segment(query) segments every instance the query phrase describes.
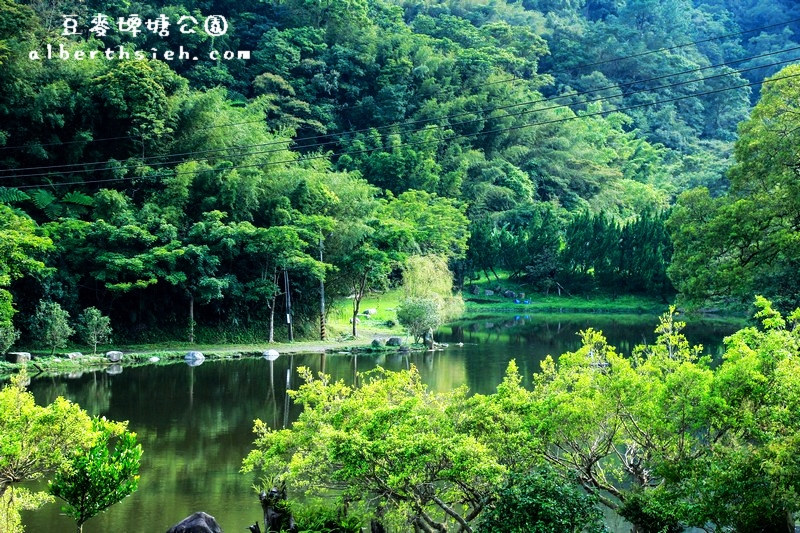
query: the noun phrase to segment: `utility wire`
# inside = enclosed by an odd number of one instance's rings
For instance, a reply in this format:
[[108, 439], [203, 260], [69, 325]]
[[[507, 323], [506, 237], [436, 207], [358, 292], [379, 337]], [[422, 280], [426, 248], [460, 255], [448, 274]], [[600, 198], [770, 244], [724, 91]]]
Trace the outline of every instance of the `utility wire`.
[[[507, 109], [579, 96], [607, 90], [623, 88], [659, 80], [712, 69], [752, 60], [790, 52], [800, 50], [800, 45], [792, 48], [757, 55], [716, 64], [619, 84], [614, 84], [589, 90], [573, 92], [530, 101], [484, 108], [473, 111], [467, 111], [430, 118], [388, 124], [381, 126], [376, 126], [354, 130], [260, 143], [196, 151], [183, 152], [150, 156], [137, 159], [143, 162], [152, 160], [223, 152], [240, 148], [249, 148], [297, 143], [303, 141], [330, 138], [335, 139], [327, 142], [296, 146], [296, 148], [304, 149], [327, 145], [341, 140], [347, 135], [427, 123], [476, 114], [484, 114], [494, 111]], [[62, 168], [83, 167], [89, 165], [109, 165], [109, 160], [86, 162], [57, 165], [0, 169], [0, 173], [5, 172], [18, 172]], [[729, 73], [734, 74], [774, 66], [781, 63], [766, 65]], [[168, 165], [180, 160], [162, 163]], [[420, 131], [425, 128], [421, 128], [407, 132]], [[210, 128], [199, 128], [200, 131]]]
[[[618, 61], [622, 61], [686, 47], [694, 45], [746, 34], [787, 25], [800, 21], [800, 18], [741, 31], [712, 37], [705, 39], [657, 49], [626, 56], [590, 63], [573, 66], [565, 69], [540, 73], [536, 73], [537, 76], [562, 73]], [[35, 146], [56, 146], [76, 144], [87, 144], [97, 142], [126, 139], [140, 139], [140, 136], [131, 135], [94, 139], [83, 141], [76, 141], [40, 143]], [[502, 83], [512, 83], [522, 81], [531, 81], [514, 75], [510, 78], [468, 86], [467, 89], [479, 88]], [[265, 120], [248, 121], [209, 126], [204, 128], [198, 128], [199, 130], [221, 128], [256, 123], [261, 123]], [[31, 145], [1, 146], [0, 151], [27, 148]], [[362, 104], [354, 106], [340, 106], [338, 110], [350, 110], [364, 106]]]
[[[717, 94], [737, 89], [781, 81], [800, 77], [800, 74], [792, 74], [755, 82], [657, 101], [623, 107], [615, 109], [595, 112], [569, 117], [502, 128], [467, 134], [460, 134], [440, 139], [416, 141], [398, 144], [399, 147], [427, 144], [440, 143], [462, 138], [475, 137], [558, 123], [604, 115], [635, 109], [644, 108], [713, 94]], [[382, 150], [383, 147], [374, 148], [303, 157], [302, 158], [226, 167], [221, 170], [231, 170], [245, 168], [259, 168], [333, 157], [366, 153]], [[91, 184], [139, 180], [173, 176], [174, 172], [170, 171], [166, 173], [143, 176], [74, 182], [55, 183], [49, 185], [53, 187], [87, 185]], [[19, 189], [42, 188], [41, 184], [15, 187]], [[188, 174], [196, 174], [204, 172], [215, 171], [215, 169], [205, 169], [188, 172]]]
[[[671, 88], [720, 78], [800, 60], [799, 57], [786, 60], [723, 73], [634, 91], [620, 93], [572, 103], [571, 105], [584, 105], [642, 93]], [[476, 119], [444, 125], [435, 124], [401, 133], [409, 134], [432, 129], [451, 128], [481, 122], [488, 119], [513, 117], [568, 107], [568, 103], [554, 106], [525, 110], [496, 117], [484, 116]], [[83, 174], [114, 169], [119, 167], [105, 166], [107, 167], [63, 171], [59, 170], [30, 174], [0, 175], [0, 179], [14, 179], [40, 177], [56, 173], [64, 175]], [[241, 149], [245, 149], [276, 144], [289, 144], [287, 139], [279, 142], [234, 146], [221, 149], [163, 155], [158, 158], [166, 158]], [[536, 104], [557, 99], [598, 92], [604, 88], [549, 99], [537, 100], [495, 107], [484, 111], [489, 112], [497, 110]], [[106, 162], [79, 163], [68, 165], [59, 165], [5, 170], [17, 172], [28, 170], [55, 169], [62, 169], [66, 167], [101, 164], [108, 165]], [[287, 151], [288, 147], [226, 154], [244, 157], [254, 155]], [[191, 162], [199, 162], [203, 159], [184, 159], [150, 164], [151, 168]], [[341, 141], [341, 137], [335, 140], [299, 147], [304, 149], [323, 146]], [[629, 85], [643, 83], [674, 76], [672, 75], [663, 75], [652, 79], [633, 82]], [[478, 114], [483, 111], [453, 114], [449, 117]], [[781, 51], [762, 55], [772, 55], [785, 52]], [[443, 120], [448, 117], [441, 117], [435, 120]], [[138, 162], [145, 162], [141, 159], [134, 159]], [[710, 68], [706, 67], [694, 71]]]

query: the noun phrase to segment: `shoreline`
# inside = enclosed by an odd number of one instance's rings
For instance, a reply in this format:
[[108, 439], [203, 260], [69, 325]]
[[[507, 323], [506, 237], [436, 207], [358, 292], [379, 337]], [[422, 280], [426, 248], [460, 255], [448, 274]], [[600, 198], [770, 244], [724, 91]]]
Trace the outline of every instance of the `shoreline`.
[[[167, 341], [162, 343], [107, 345], [96, 355], [86, 354], [71, 359], [66, 356], [69, 351], [65, 350], [53, 356], [38, 350], [27, 350], [24, 346], [13, 351], [31, 352], [32, 360], [26, 363], [12, 363], [3, 358], [0, 362], [0, 380], [6, 380], [26, 365], [31, 376], [84, 372], [102, 370], [115, 371], [114, 365], [121, 367], [174, 364], [184, 362], [187, 352], [200, 351], [208, 360], [235, 359], [246, 357], [260, 357], [266, 350], [274, 350], [281, 354], [353, 352], [370, 347], [377, 338], [384, 346], [380, 348], [371, 348], [363, 352], [381, 352], [394, 349], [384, 345], [389, 337], [400, 337], [404, 345], [409, 346], [407, 334], [374, 324], [363, 325], [358, 339], [348, 336], [327, 340], [303, 340], [294, 342], [229, 344], [215, 343], [190, 344], [177, 341]], [[554, 298], [541, 298], [530, 305], [516, 305], [504, 298], [475, 299], [467, 297], [465, 314], [453, 323], [489, 317], [520, 314], [531, 315], [599, 315], [656, 316], [662, 313], [669, 305], [635, 297], [612, 299], [613, 305], [609, 305], [609, 299], [603, 297], [593, 298], [559, 297], [557, 307], [553, 305]], [[737, 315], [702, 315], [707, 320], [742, 320]], [[113, 350], [122, 352], [122, 359], [116, 363], [106, 359], [105, 352]], [[71, 351], [76, 353], [81, 347], [72, 344]]]

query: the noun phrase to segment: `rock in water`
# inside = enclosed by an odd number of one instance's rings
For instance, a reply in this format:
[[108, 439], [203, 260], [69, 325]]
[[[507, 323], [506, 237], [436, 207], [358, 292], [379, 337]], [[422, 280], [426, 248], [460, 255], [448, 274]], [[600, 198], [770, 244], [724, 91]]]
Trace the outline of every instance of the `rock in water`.
[[109, 351], [107, 352], [106, 353], [106, 357], [110, 362], [115, 363], [120, 362], [122, 358], [123, 354], [121, 351]]
[[196, 351], [191, 351], [186, 354], [185, 359], [186, 363], [190, 366], [197, 366], [201, 365], [204, 361], [205, 357], [202, 352]]
[[217, 522], [214, 517], [204, 512], [196, 512], [169, 529], [166, 533], [222, 533], [222, 529]]
[[265, 358], [269, 361], [274, 361], [278, 359], [280, 355], [278, 351], [273, 349], [270, 349], [263, 352], [262, 355]]

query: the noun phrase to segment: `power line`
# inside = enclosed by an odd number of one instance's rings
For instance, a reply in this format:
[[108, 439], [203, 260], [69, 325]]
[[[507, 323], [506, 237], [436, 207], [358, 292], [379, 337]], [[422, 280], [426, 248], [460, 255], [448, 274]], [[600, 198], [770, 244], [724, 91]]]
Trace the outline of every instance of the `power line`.
[[[657, 49], [626, 56], [590, 63], [573, 66], [565, 69], [539, 73], [535, 73], [540, 76], [551, 74], [557, 74], [618, 61], [622, 61], [686, 47], [694, 45], [746, 34], [787, 25], [800, 21], [799, 18], [782, 22], [741, 31], [712, 37], [705, 39]], [[40, 147], [49, 146], [58, 146], [76, 144], [87, 144], [106, 141], [126, 139], [141, 139], [141, 136], [130, 135], [126, 136], [111, 137], [81, 141], [76, 141], [41, 143], [35, 145]], [[477, 88], [504, 83], [515, 83], [521, 81], [531, 81], [514, 75], [510, 78], [468, 86], [467, 89]], [[197, 130], [222, 128], [264, 122], [263, 119], [210, 126]], [[0, 151], [27, 148], [31, 145], [1, 146]], [[361, 104], [353, 106], [340, 106], [338, 110], [350, 110], [364, 106]]]
[[[526, 124], [467, 134], [460, 134], [440, 139], [416, 141], [399, 144], [399, 146], [409, 146], [427, 144], [440, 143], [462, 138], [475, 137], [558, 123], [604, 115], [635, 109], [644, 108], [728, 91], [748, 87], [800, 77], [799, 73], [760, 81], [667, 99], [659, 101], [633, 105], [620, 108], [577, 115], [570, 117]], [[294, 159], [252, 164], [230, 166], [222, 170], [231, 170], [245, 168], [260, 168], [311, 160], [372, 152], [383, 149], [383, 147], [375, 148], [304, 157], [300, 159]], [[172, 176], [174, 172], [127, 178], [116, 178], [100, 180], [90, 180], [77, 182], [49, 184], [52, 187], [87, 185], [91, 184], [126, 181], [132, 181], [138, 179], [149, 179]], [[42, 188], [41, 184], [15, 187], [19, 189]], [[188, 172], [192, 174], [214, 171], [213, 168]]]
[[[800, 58], [792, 58], [786, 60], [723, 73], [629, 92], [625, 92], [573, 103], [572, 105], [584, 105], [642, 93], [677, 87], [683, 85], [703, 82], [796, 61]], [[487, 110], [450, 115], [449, 118], [466, 115], [474, 115], [480, 113], [529, 105], [606, 90], [608, 88], [603, 88], [554, 98], [530, 101], [491, 108]], [[271, 143], [232, 146], [225, 149], [218, 149], [177, 154], [169, 154], [161, 157], [174, 157], [185, 155], [205, 154], [227, 150], [244, 149], [277, 144], [286, 144], [290, 141], [284, 140]], [[410, 134], [435, 128], [440, 129], [447, 127], [451, 128], [479, 122], [492, 118], [484, 116], [476, 119], [444, 125], [435, 124], [425, 127], [408, 131], [403, 133]], [[526, 110], [514, 113], [509, 113], [496, 118], [514, 117], [528, 114], [569, 107], [566, 103], [553, 106]], [[62, 171], [58, 174], [84, 174], [115, 169], [116, 167], [108, 167]], [[248, 156], [287, 151], [286, 148], [250, 151], [238, 154], [225, 154], [230, 155]], [[15, 179], [41, 177], [50, 175], [52, 171], [32, 174], [0, 176], [0, 179]], [[189, 159], [156, 163], [147, 166], [164, 166], [189, 162], [198, 162], [202, 159]], [[625, 85], [633, 85], [688, 73], [683, 72], [672, 75], [664, 75], [649, 79], [632, 82]], [[60, 169], [65, 167], [60, 165], [46, 167], [31, 167], [24, 169], [13, 169], [13, 171], [47, 169], [51, 168]], [[300, 147], [305, 148], [324, 146], [342, 140], [339, 138], [334, 140]], [[783, 53], [787, 51], [780, 51], [753, 57], [755, 58]], [[699, 68], [692, 71], [705, 70], [714, 66]], [[107, 164], [107, 162], [94, 162], [89, 164]], [[82, 162], [69, 166], [83, 166]], [[441, 117], [434, 120], [443, 120], [449, 117]], [[789, 50], [800, 49], [799, 46]], [[137, 163], [144, 160], [136, 159]], [[429, 122], [426, 120], [418, 122]]]
[[616, 58], [580, 65], [559, 71], [552, 71], [549, 73], [561, 73], [584, 68], [601, 65], [625, 59], [637, 58], [653, 54], [687, 47], [730, 37], [732, 37], [763, 30], [783, 26], [797, 22], [800, 22], [800, 18], [752, 29], [718, 36], [701, 40], [689, 42], [682, 44], [652, 50], [635, 54], [621, 58]]

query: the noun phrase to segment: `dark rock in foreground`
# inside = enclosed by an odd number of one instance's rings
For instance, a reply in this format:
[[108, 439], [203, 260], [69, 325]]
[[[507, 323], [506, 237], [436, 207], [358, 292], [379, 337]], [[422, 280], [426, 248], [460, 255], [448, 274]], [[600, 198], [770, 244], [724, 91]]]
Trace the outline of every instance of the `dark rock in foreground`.
[[402, 340], [398, 337], [392, 337], [387, 340], [386, 345], [387, 346], [401, 346], [402, 342]]
[[222, 529], [217, 522], [214, 517], [204, 512], [196, 512], [169, 529], [166, 533], [222, 533]]

